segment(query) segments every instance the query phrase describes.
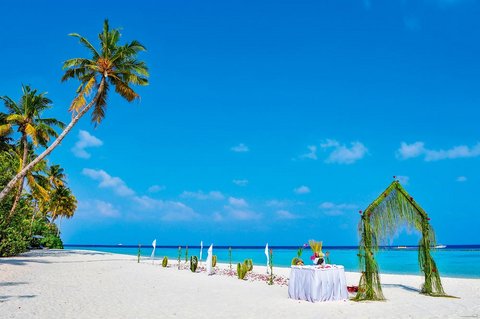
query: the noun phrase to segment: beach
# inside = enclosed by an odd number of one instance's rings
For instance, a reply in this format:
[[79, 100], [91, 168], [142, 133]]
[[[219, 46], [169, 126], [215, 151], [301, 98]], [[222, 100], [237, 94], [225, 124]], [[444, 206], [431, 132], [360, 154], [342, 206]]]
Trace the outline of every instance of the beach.
[[[135, 256], [76, 250], [38, 250], [25, 253], [17, 257], [0, 259], [0, 312], [3, 318], [219, 318], [408, 318], [480, 318], [480, 279], [468, 279], [441, 277], [446, 293], [459, 298], [439, 298], [421, 295], [417, 292], [423, 280], [422, 276], [381, 274], [384, 295], [388, 299], [383, 302], [355, 302], [348, 300], [314, 303], [289, 299], [287, 285], [268, 285], [262, 281], [243, 281], [233, 277], [217, 274], [208, 277], [205, 272], [193, 273], [186, 269], [178, 271], [175, 260], [171, 260], [168, 268], [161, 267], [161, 260], [152, 261], [145, 258], [138, 264]], [[359, 274], [353, 272], [346, 272], [347, 285], [358, 285]], [[290, 268], [274, 268], [274, 273], [288, 279]], [[265, 267], [254, 266], [253, 272], [263, 274], [267, 271]], [[217, 268], [218, 273], [229, 266], [221, 263]]]

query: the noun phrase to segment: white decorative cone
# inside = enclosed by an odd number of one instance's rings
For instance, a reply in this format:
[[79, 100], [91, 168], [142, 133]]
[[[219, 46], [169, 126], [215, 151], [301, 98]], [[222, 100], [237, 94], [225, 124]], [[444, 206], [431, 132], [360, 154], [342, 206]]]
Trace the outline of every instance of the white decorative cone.
[[209, 275], [213, 274], [212, 259], [213, 248], [213, 244], [211, 244], [208, 250], [207, 258], [206, 263], [206, 269], [207, 275]]
[[267, 242], [265, 249], [265, 253], [267, 261], [267, 275], [269, 272], [269, 251], [268, 244]]
[[153, 250], [151, 255], [152, 263], [153, 264], [154, 262], [154, 258], [156, 246], [156, 239], [152, 242]]

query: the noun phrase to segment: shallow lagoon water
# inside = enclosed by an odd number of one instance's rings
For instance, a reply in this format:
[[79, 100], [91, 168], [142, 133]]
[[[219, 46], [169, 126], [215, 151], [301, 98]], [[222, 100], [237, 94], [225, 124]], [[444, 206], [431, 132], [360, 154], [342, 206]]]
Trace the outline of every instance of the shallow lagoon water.
[[[449, 246], [443, 249], [431, 249], [441, 275], [451, 277], [480, 278], [480, 245], [459, 246]], [[377, 252], [376, 257], [381, 273], [410, 274], [421, 274], [418, 262], [418, 250], [414, 247], [400, 250], [396, 247], [384, 247]], [[330, 263], [343, 265], [347, 271], [359, 271], [358, 252], [357, 248], [351, 247], [324, 247], [323, 252], [330, 251]], [[252, 247], [232, 246], [232, 265], [242, 261], [247, 258], [252, 259], [255, 265], [266, 265], [266, 258], [263, 247]], [[65, 249], [83, 249], [131, 255], [137, 255], [139, 248], [135, 246], [77, 245], [65, 245]], [[273, 262], [275, 266], [289, 267], [292, 259], [297, 256], [297, 248], [291, 247], [273, 247]], [[178, 246], [156, 247], [155, 258], [159, 260], [165, 256], [172, 260], [178, 260]], [[214, 255], [217, 255], [218, 262], [229, 263], [228, 247], [214, 247]], [[141, 258], [150, 258], [152, 251], [152, 245], [142, 245], [141, 250]], [[303, 250], [302, 258], [306, 265], [310, 263], [311, 250], [307, 248]], [[200, 247], [189, 247], [188, 254], [199, 257]], [[208, 246], [204, 246], [202, 260], [206, 259]], [[185, 259], [185, 246], [182, 246], [181, 254], [183, 262]]]

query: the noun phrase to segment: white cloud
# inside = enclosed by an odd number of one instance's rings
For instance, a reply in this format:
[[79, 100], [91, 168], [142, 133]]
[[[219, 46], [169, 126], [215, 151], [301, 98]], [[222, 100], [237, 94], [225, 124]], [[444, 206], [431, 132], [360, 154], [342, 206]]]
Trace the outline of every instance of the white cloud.
[[117, 177], [113, 177], [103, 170], [97, 170], [86, 168], [84, 168], [82, 172], [85, 175], [95, 180], [100, 182], [99, 185], [100, 188], [109, 188], [113, 190], [117, 194], [121, 196], [130, 196], [136, 194], [132, 189], [128, 188], [124, 181]]
[[247, 186], [248, 184], [248, 180], [246, 179], [235, 180], [237, 179], [233, 180], [232, 182], [238, 186]]
[[325, 161], [327, 163], [352, 164], [361, 159], [367, 154], [368, 150], [362, 143], [358, 142], [354, 142], [350, 143], [350, 147], [345, 146], [347, 145], [341, 144], [335, 140], [327, 140], [326, 142], [321, 144], [321, 148], [325, 150], [329, 149], [333, 149]]
[[138, 204], [139, 204], [141, 209], [154, 212], [160, 214], [159, 219], [166, 221], [187, 221], [196, 219], [200, 216], [193, 209], [186, 205], [180, 202], [174, 201], [167, 201], [155, 199], [147, 196], [136, 196], [132, 199]]
[[317, 160], [317, 146], [313, 145], [310, 145], [306, 147], [309, 149], [309, 152], [300, 156], [300, 158], [303, 158], [308, 159]]
[[242, 198], [238, 198], [230, 197], [229, 196], [228, 201], [231, 206], [240, 207], [248, 207], [248, 203]]
[[300, 217], [286, 210], [278, 210], [276, 213], [277, 217], [280, 219], [285, 219], [289, 220], [293, 219], [297, 219]]
[[480, 142], [471, 147], [464, 145], [455, 146], [449, 149], [445, 150], [441, 149], [437, 150], [426, 149], [424, 142], [416, 142], [412, 144], [408, 144], [404, 142], [402, 142], [400, 147], [397, 151], [397, 158], [402, 159], [406, 159], [424, 156], [424, 161], [435, 161], [447, 159], [465, 158], [469, 158], [476, 157], [480, 156]]
[[149, 193], [156, 193], [166, 189], [167, 188], [163, 185], [153, 185], [149, 187], [148, 190]]
[[120, 216], [120, 213], [118, 209], [114, 207], [114, 205], [108, 202], [103, 201], [99, 200], [83, 200], [79, 201], [76, 216], [78, 215], [79, 218], [87, 218], [89, 219], [102, 217], [115, 218]]
[[222, 221], [224, 220], [224, 216], [219, 212], [214, 212], [212, 215], [212, 219], [217, 222]]
[[416, 142], [412, 144], [408, 144], [404, 142], [401, 142], [401, 146], [398, 150], [396, 154], [398, 158], [403, 159], [407, 159], [417, 157], [421, 155], [425, 152], [424, 143], [422, 142]]
[[272, 200], [270, 200], [265, 203], [267, 207], [284, 207], [288, 205], [288, 202], [286, 201], [282, 201], [274, 199]]
[[318, 206], [323, 211], [325, 215], [332, 216], [334, 216], [343, 215], [345, 212], [350, 211], [357, 209], [358, 206], [353, 204], [346, 204], [344, 203], [340, 204], [336, 204], [332, 202], [324, 202]]
[[467, 181], [467, 177], [465, 176], [458, 176], [456, 179], [457, 182], [465, 182]]
[[180, 196], [183, 198], [191, 198], [199, 200], [222, 200], [226, 197], [219, 191], [211, 191], [207, 193], [205, 193], [202, 191], [192, 192], [188, 191], [184, 191]]
[[310, 187], [308, 187], [304, 185], [303, 185], [299, 187], [294, 189], [294, 192], [297, 194], [306, 194], [311, 192], [309, 188]]
[[231, 150], [234, 152], [248, 152], [249, 150], [249, 149], [245, 144], [241, 143], [236, 146], [232, 147], [231, 146]]
[[236, 220], [256, 220], [261, 218], [261, 215], [249, 209], [244, 208], [240, 207], [224, 206], [225, 210], [230, 218], [232, 218]]
[[396, 178], [400, 183], [404, 185], [408, 185], [409, 179], [410, 179], [409, 176], [405, 176], [399, 175], [400, 176], [396, 176]]
[[93, 209], [97, 211], [100, 215], [108, 217], [117, 217], [120, 215], [118, 210], [111, 203], [99, 200], [95, 200], [94, 203], [94, 207]]
[[98, 147], [103, 145], [103, 142], [99, 139], [92, 135], [88, 132], [80, 129], [78, 137], [79, 139], [71, 150], [76, 157], [87, 159], [91, 157], [91, 156], [85, 149], [89, 147]]

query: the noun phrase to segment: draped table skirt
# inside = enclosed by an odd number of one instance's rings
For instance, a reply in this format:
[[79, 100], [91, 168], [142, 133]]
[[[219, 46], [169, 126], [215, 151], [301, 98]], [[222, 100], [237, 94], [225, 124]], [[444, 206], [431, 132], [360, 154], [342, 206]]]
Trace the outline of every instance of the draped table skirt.
[[339, 265], [329, 265], [329, 268], [318, 268], [318, 266], [292, 266], [290, 276], [288, 290], [289, 298], [297, 300], [306, 300], [311, 302], [341, 300], [347, 299], [348, 297], [344, 267]]

